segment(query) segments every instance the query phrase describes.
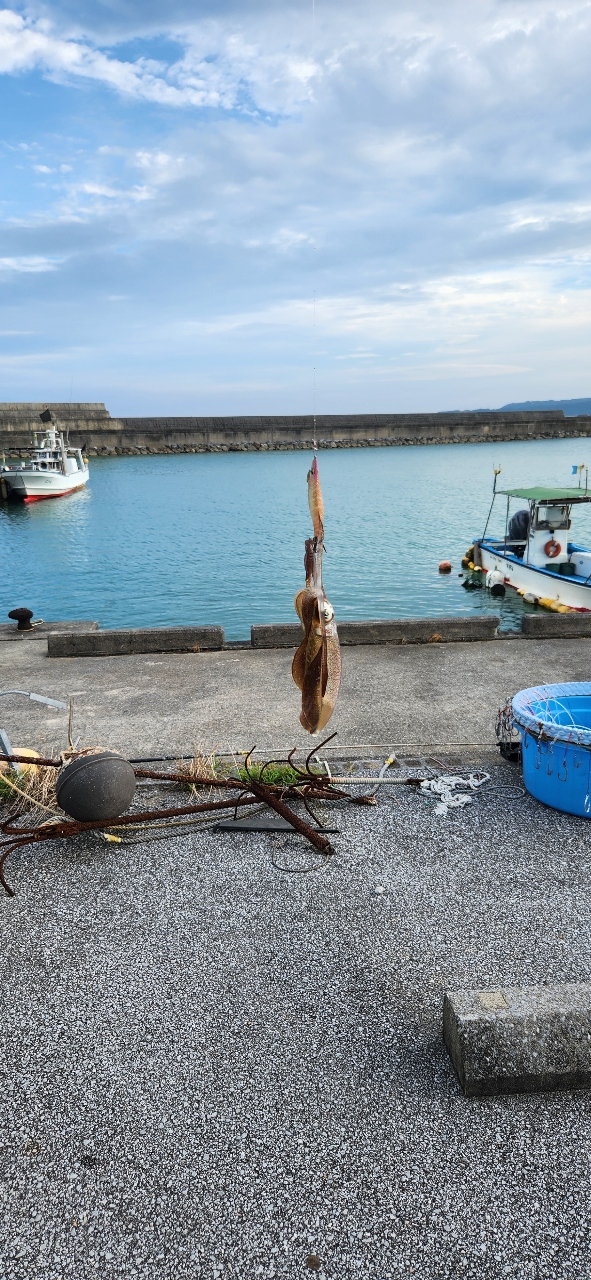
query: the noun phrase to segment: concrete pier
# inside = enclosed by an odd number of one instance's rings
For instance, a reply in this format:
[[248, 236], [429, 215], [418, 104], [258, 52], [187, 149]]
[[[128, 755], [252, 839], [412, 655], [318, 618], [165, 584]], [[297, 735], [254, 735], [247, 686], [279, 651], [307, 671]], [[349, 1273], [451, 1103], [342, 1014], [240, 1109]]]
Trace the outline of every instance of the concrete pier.
[[[261, 747], [313, 746], [314, 740], [299, 727], [299, 694], [290, 676], [293, 648], [229, 650], [191, 653], [130, 654], [121, 656], [48, 658], [46, 641], [0, 644], [0, 677], [3, 688], [31, 689], [65, 701], [74, 696], [76, 730], [87, 743], [97, 743], [135, 755], [191, 751], [196, 744], [211, 748], [244, 750], [256, 743]], [[343, 649], [343, 678], [337, 707], [326, 733], [336, 731], [340, 747], [362, 744], [494, 743], [494, 719], [499, 705], [521, 688], [544, 682], [588, 679], [590, 648], [587, 639], [538, 640], [521, 637], [513, 639], [428, 644], [351, 646]], [[2, 723], [13, 741], [62, 749], [66, 718], [14, 697], [0, 700]]]
[[[382, 786], [375, 806], [318, 804], [318, 819], [339, 831], [331, 859], [319, 858], [298, 836], [220, 832], [197, 825], [119, 832], [122, 843], [107, 843], [96, 833], [18, 848], [5, 867], [16, 897], [0, 897], [0, 1050], [3, 1072], [0, 1190], [7, 1202], [1, 1252], [5, 1280], [103, 1280], [298, 1279], [317, 1258], [324, 1280], [535, 1280], [589, 1280], [589, 1092], [583, 1089], [465, 1098], [440, 1033], [444, 992], [484, 992], [508, 1002], [512, 990], [588, 983], [591, 963], [591, 822], [547, 809], [522, 791], [519, 771], [486, 745], [449, 748], [450, 742], [491, 744], [496, 707], [517, 689], [537, 682], [588, 678], [589, 639], [521, 639], [346, 647], [341, 696], [328, 730], [337, 729], [343, 767], [376, 768], [397, 742], [407, 770], [485, 767], [490, 777], [467, 807], [438, 816], [433, 798], [405, 785]], [[0, 645], [0, 685], [74, 700], [74, 737], [136, 755], [173, 755], [197, 745], [227, 748], [313, 746], [298, 724], [299, 696], [290, 679], [290, 648], [49, 659], [43, 638]], [[0, 721], [15, 745], [64, 748], [68, 716], [21, 698], [1, 698]], [[153, 783], [138, 783], [137, 810], [187, 802], [187, 793]]]

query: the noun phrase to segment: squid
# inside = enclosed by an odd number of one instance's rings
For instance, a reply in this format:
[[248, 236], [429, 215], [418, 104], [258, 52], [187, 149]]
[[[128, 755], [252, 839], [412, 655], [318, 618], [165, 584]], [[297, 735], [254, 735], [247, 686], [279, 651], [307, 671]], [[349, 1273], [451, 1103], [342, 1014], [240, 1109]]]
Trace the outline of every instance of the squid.
[[339, 690], [341, 674], [341, 655], [333, 609], [325, 595], [322, 579], [322, 559], [324, 548], [324, 506], [317, 461], [315, 456], [308, 477], [308, 499], [313, 528], [313, 537], [306, 540], [304, 562], [306, 585], [295, 597], [294, 605], [304, 629], [304, 637], [293, 659], [292, 676], [302, 695], [301, 724], [312, 736], [323, 729], [333, 713]]

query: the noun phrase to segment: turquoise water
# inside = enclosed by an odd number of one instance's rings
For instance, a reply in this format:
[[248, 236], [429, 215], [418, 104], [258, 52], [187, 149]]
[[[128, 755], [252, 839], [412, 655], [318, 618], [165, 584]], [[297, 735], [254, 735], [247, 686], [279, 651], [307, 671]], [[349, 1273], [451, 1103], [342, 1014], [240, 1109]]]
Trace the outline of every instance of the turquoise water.
[[[22, 604], [48, 620], [94, 618], [104, 627], [210, 623], [224, 626], [228, 640], [248, 638], [251, 624], [296, 620], [292, 597], [303, 584], [303, 542], [310, 532], [306, 479], [310, 455], [297, 453], [191, 455], [91, 460], [89, 487], [67, 498], [25, 505], [0, 502], [0, 543], [2, 558], [2, 615]], [[527, 608], [514, 593], [495, 601], [484, 591], [462, 590], [460, 559], [475, 535], [482, 532], [490, 501], [494, 465], [503, 465], [500, 487], [539, 483], [571, 484], [571, 465], [590, 461], [587, 439], [501, 444], [331, 450], [318, 456], [325, 501], [325, 586], [338, 620], [501, 612], [503, 628], [512, 629]], [[574, 514], [572, 538], [591, 546], [591, 516], [586, 508]], [[504, 532], [504, 499], [497, 499], [498, 515], [490, 530]], [[438, 562], [449, 557], [455, 569], [449, 578], [438, 575]]]

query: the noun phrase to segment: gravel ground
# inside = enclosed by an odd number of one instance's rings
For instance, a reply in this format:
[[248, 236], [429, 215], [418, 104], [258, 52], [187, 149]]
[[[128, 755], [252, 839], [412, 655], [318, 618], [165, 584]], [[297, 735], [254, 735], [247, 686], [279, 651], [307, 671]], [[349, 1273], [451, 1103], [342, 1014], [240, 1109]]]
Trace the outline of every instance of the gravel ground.
[[[591, 1096], [586, 1092], [464, 1100], [442, 1043], [440, 1027], [443, 989], [588, 980], [591, 949], [590, 823], [546, 810], [516, 789], [518, 770], [495, 761], [490, 789], [466, 809], [435, 817], [432, 804], [406, 788], [383, 788], [377, 808], [324, 810], [341, 827], [337, 856], [325, 866], [297, 838], [224, 835], [201, 831], [151, 844], [108, 846], [95, 837], [19, 853], [8, 867], [17, 897], [0, 902], [3, 931], [1, 1044], [5, 1063], [0, 1158], [1, 1280], [76, 1278], [303, 1277], [439, 1280], [512, 1277], [576, 1280], [591, 1275], [589, 1187]], [[281, 872], [274, 864], [297, 869], [318, 866], [310, 875]]]

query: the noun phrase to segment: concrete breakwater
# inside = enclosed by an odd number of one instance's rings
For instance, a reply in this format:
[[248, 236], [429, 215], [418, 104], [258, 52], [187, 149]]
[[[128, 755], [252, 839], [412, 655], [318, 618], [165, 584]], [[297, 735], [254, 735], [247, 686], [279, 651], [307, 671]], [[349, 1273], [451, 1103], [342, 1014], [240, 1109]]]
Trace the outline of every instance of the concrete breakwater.
[[[58, 424], [69, 430], [70, 443], [96, 456], [311, 449], [314, 439], [314, 423], [311, 415], [215, 417], [112, 418], [103, 403], [0, 403], [0, 448], [8, 455], [19, 456], [30, 447], [33, 431], [40, 431], [39, 413], [49, 406]], [[409, 445], [584, 437], [591, 435], [591, 416], [565, 417], [561, 411], [456, 412], [452, 413], [318, 415], [316, 419], [316, 440], [322, 448], [385, 447]]]
[[[304, 634], [299, 623], [252, 625], [250, 641], [226, 641], [222, 626], [188, 626], [102, 630], [93, 621], [73, 624], [46, 625], [39, 639], [46, 639], [49, 658], [104, 657], [148, 653], [192, 653], [212, 650], [269, 649], [296, 649]], [[520, 634], [528, 639], [549, 640], [591, 637], [591, 613], [577, 613], [561, 615], [543, 613], [522, 616], [521, 631], [498, 635], [499, 616], [491, 614], [431, 618], [358, 621], [342, 621], [337, 625], [341, 647], [426, 645], [501, 640]], [[0, 639], [29, 642], [30, 633], [5, 630]]]

